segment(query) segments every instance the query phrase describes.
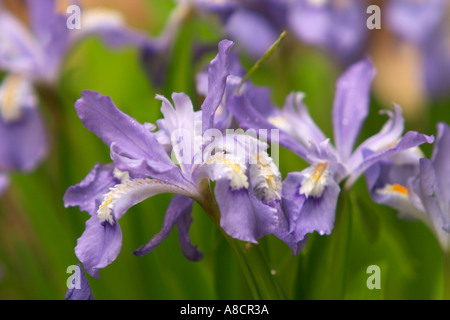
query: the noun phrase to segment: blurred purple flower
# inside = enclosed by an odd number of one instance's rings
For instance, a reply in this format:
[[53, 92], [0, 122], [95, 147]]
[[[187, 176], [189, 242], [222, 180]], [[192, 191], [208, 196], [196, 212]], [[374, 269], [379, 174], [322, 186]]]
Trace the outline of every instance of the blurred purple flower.
[[448, 27], [448, 1], [444, 0], [414, 1], [404, 0], [391, 0], [387, 5], [387, 22], [391, 30], [401, 39], [414, 45], [421, 51], [423, 58], [422, 65], [424, 86], [431, 97], [436, 98], [443, 96], [448, 96], [450, 85], [450, 48], [449, 43], [450, 35]]
[[366, 11], [368, 4], [366, 0], [288, 0], [288, 12], [287, 19], [289, 28], [302, 42], [319, 47], [337, 56], [339, 62], [346, 64], [352, 63], [360, 58], [364, 50], [368, 35], [368, 30], [366, 26], [366, 22], [367, 16]]
[[16, 74], [6, 76], [0, 86], [0, 171], [2, 174], [0, 181], [0, 195], [5, 190], [8, 184], [6, 173], [17, 171], [28, 172], [36, 168], [48, 152], [48, 143], [44, 124], [38, 109], [37, 103], [37, 99], [33, 91], [32, 85], [27, 79]]
[[[22, 171], [26, 172], [34, 169], [46, 157], [48, 150], [48, 144], [45, 127], [38, 106], [38, 99], [33, 89], [33, 85], [42, 84], [53, 87], [60, 75], [62, 64], [70, 48], [83, 38], [89, 35], [99, 35], [110, 47], [118, 47], [128, 45], [133, 45], [138, 47], [149, 46], [152, 42], [147, 36], [131, 29], [125, 25], [119, 13], [100, 9], [90, 9], [83, 12], [81, 30], [69, 30], [67, 26], [67, 16], [56, 12], [54, 0], [30, 1], [27, 4], [30, 29], [0, 5], [0, 70], [8, 72], [0, 87], [0, 172]], [[2, 178], [2, 191], [6, 185], [6, 179]]]
[[277, 39], [286, 26], [286, 7], [283, 0], [231, 0], [217, 1], [195, 0], [189, 1], [179, 1], [191, 3], [199, 9], [208, 12], [213, 12], [219, 16], [223, 25], [225, 36], [231, 39], [248, 54], [256, 58], [261, 57]]
[[18, 73], [26, 77], [31, 81], [39, 81], [52, 84], [57, 80], [64, 60], [70, 48], [81, 39], [87, 36], [94, 35], [100, 36], [109, 46], [114, 47], [129, 45], [140, 47], [148, 44], [151, 40], [144, 34], [131, 29], [126, 26], [119, 12], [97, 8], [84, 10], [81, 28], [70, 30], [67, 26], [67, 16], [56, 12], [55, 0], [48, 0], [34, 1], [27, 1], [28, 16], [30, 23], [30, 30], [5, 9], [0, 6], [0, 69], [13, 73]]
[[[389, 119], [380, 132], [364, 141], [354, 150], [354, 145], [369, 110], [369, 97], [370, 87], [375, 71], [371, 63], [367, 58], [350, 66], [339, 78], [337, 83], [332, 115], [335, 147], [331, 145], [329, 140], [314, 123], [302, 101], [303, 93], [292, 93], [287, 97], [284, 108], [280, 110], [270, 103], [270, 91], [261, 88], [254, 92], [248, 88], [244, 94], [232, 98], [227, 106], [241, 127], [245, 129], [252, 128], [279, 129], [279, 144], [298, 154], [311, 165], [303, 171], [289, 173], [283, 184], [283, 201], [288, 217], [290, 232], [298, 242], [314, 230], [322, 234], [330, 234], [333, 229], [337, 202], [340, 191], [339, 183], [346, 179], [346, 189], [350, 188], [357, 178], [370, 166], [384, 158], [424, 143], [431, 143], [434, 138], [415, 132], [408, 132], [402, 137], [404, 127], [400, 107], [394, 105], [394, 112], [388, 111]], [[370, 149], [373, 153], [364, 158], [365, 151]]]

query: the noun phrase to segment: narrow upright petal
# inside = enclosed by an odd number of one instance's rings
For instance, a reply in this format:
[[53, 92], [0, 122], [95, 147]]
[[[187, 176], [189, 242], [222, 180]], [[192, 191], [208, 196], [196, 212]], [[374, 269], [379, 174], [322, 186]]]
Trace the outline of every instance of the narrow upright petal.
[[222, 40], [219, 44], [218, 49], [218, 53], [215, 58], [211, 62], [208, 71], [208, 93], [201, 107], [202, 111], [202, 130], [203, 134], [207, 129], [213, 128], [214, 120], [214, 116], [217, 109], [222, 101], [226, 85], [226, 80], [229, 74], [228, 58], [231, 49], [234, 43], [228, 40]]
[[347, 161], [353, 151], [353, 147], [360, 132], [362, 125], [368, 114], [369, 110], [370, 87], [375, 74], [375, 70], [370, 60], [366, 58], [350, 66], [339, 78], [337, 82], [332, 114], [333, 122], [335, 145], [342, 161]]

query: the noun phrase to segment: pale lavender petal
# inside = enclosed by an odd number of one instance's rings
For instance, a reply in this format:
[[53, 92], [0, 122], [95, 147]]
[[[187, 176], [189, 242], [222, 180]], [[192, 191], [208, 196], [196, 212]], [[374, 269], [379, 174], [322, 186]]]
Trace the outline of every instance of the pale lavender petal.
[[103, 200], [104, 194], [108, 193], [110, 188], [121, 182], [114, 176], [114, 164], [103, 164], [97, 163], [83, 180], [78, 184], [68, 188], [63, 198], [65, 207], [74, 206], [79, 206], [80, 210], [88, 212], [91, 215], [96, 214], [98, 207]]
[[[429, 225], [434, 231], [443, 249], [446, 251], [450, 248], [450, 233], [448, 232], [448, 228], [450, 217], [448, 213], [448, 204], [441, 203], [439, 196], [441, 192], [437, 183], [438, 174], [444, 174], [436, 171], [431, 160], [424, 158], [420, 160], [420, 175], [418, 183], [415, 184], [416, 191], [420, 198], [425, 209]], [[447, 212], [445, 210], [447, 206]]]
[[253, 193], [245, 189], [241, 189], [233, 190], [230, 186], [230, 181], [220, 180], [216, 182], [215, 191], [215, 195], [221, 214], [220, 225], [226, 233], [232, 237], [243, 241], [247, 241], [257, 243], [257, 239], [273, 232], [278, 224], [278, 214], [276, 209], [264, 204], [256, 198]]
[[339, 78], [337, 82], [332, 114], [334, 133], [334, 142], [342, 161], [345, 162], [350, 156], [353, 150], [353, 147], [360, 132], [363, 122], [366, 118], [369, 111], [370, 87], [375, 74], [375, 70], [370, 60], [367, 58], [350, 66]]
[[149, 242], [137, 249], [134, 253], [135, 255], [140, 256], [147, 254], [153, 250], [164, 240], [169, 236], [174, 226], [178, 224], [178, 230], [180, 245], [185, 256], [192, 261], [198, 261], [202, 259], [203, 255], [202, 253], [198, 251], [196, 246], [192, 245], [189, 237], [188, 232], [192, 219], [191, 215], [193, 200], [182, 195], [174, 195], [165, 214], [163, 225], [160, 232], [157, 233]]
[[437, 180], [438, 190], [437, 190], [440, 200], [444, 207], [450, 208], [450, 128], [446, 123], [440, 122], [437, 126], [437, 135], [431, 159], [436, 172], [438, 173]]
[[214, 59], [212, 60], [208, 69], [208, 93], [201, 107], [202, 111], [202, 133], [214, 126], [214, 114], [222, 101], [226, 85], [226, 80], [229, 74], [228, 65], [228, 59], [230, 51], [234, 43], [228, 40], [222, 40], [218, 46], [218, 53]]
[[81, 272], [80, 273], [79, 281], [80, 281], [79, 285], [80, 287], [79, 288], [75, 287], [76, 283], [74, 282], [78, 279], [75, 277], [73, 278], [73, 282], [71, 283], [75, 286], [72, 288], [67, 290], [64, 300], [95, 300], [91, 289], [87, 279], [82, 268], [80, 264], [77, 265], [77, 266]]
[[130, 159], [139, 160], [149, 160], [148, 165], [158, 164], [157, 171], [170, 170], [176, 166], [173, 163], [163, 147], [159, 143], [153, 133], [149, 132], [146, 127], [121, 111], [115, 106], [109, 97], [103, 96], [99, 93], [91, 91], [82, 91], [82, 97], [75, 104], [76, 110], [85, 127], [100, 137], [105, 144], [109, 147], [113, 144]]
[[83, 265], [87, 273], [96, 278], [99, 278], [99, 270], [111, 264], [117, 257], [120, 252], [122, 244], [122, 233], [119, 224], [116, 222], [112, 224], [106, 222], [101, 223], [96, 215], [92, 215], [86, 223], [86, 228], [83, 234], [77, 241], [77, 245], [75, 249], [76, 255]]

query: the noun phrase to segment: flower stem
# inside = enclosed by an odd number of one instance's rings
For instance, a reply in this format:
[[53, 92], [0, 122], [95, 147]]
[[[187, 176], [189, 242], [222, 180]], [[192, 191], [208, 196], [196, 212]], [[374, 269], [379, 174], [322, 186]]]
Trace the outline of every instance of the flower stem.
[[227, 241], [234, 252], [237, 258], [248, 284], [250, 290], [255, 300], [274, 300], [285, 299], [284, 292], [272, 274], [265, 257], [259, 246], [244, 242], [230, 237], [220, 226], [220, 212], [211, 192], [208, 195], [203, 201], [198, 201], [202, 207], [219, 229], [224, 237]]

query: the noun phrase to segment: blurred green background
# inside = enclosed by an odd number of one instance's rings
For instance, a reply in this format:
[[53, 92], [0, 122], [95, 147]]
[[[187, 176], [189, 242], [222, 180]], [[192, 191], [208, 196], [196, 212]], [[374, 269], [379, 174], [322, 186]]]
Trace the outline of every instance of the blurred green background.
[[[77, 238], [82, 234], [88, 214], [75, 208], [64, 208], [62, 198], [67, 187], [80, 182], [96, 162], [109, 163], [109, 149], [93, 134], [83, 127], [74, 110], [74, 103], [85, 89], [95, 90], [109, 96], [120, 109], [142, 122], [154, 122], [161, 117], [160, 102], [154, 99], [155, 94], [187, 93], [198, 108], [203, 98], [195, 92], [195, 74], [213, 57], [214, 53], [192, 64], [192, 44], [200, 39], [215, 44], [222, 39], [219, 24], [212, 18], [195, 18], [186, 22], [177, 36], [171, 56], [167, 80], [163, 88], [156, 88], [147, 78], [140, 64], [137, 50], [130, 48], [112, 52], [97, 38], [86, 39], [72, 50], [66, 62], [58, 89], [60, 109], [54, 110], [42, 101], [41, 106], [48, 125], [52, 146], [49, 158], [35, 171], [29, 174], [13, 173], [11, 187], [0, 200], [0, 299], [63, 299], [66, 291], [67, 267], [78, 263], [74, 250]], [[283, 288], [286, 299], [441, 299], [443, 289], [442, 253], [434, 236], [422, 223], [399, 219], [393, 210], [370, 201], [364, 178], [360, 178], [351, 191], [340, 224], [331, 236], [311, 235], [305, 249], [295, 258], [284, 243], [271, 235], [260, 240], [260, 247], [276, 282]], [[132, 208], [120, 221], [123, 234], [122, 250], [115, 262], [100, 272], [100, 280], [87, 276], [96, 299], [253, 299], [233, 251], [217, 229], [201, 209], [195, 204], [190, 234], [192, 241], [205, 254], [202, 262], [191, 262], [184, 258], [175, 232], [150, 254], [140, 258], [130, 254], [160, 230], [171, 195], [159, 195]], [[324, 53], [298, 44], [288, 36], [275, 56], [252, 76], [253, 83], [272, 87], [274, 100], [279, 106], [291, 90], [303, 91], [312, 117], [328, 136], [332, 136], [331, 113], [335, 81], [342, 70]], [[158, 35], [175, 3], [167, 0], [131, 1], [140, 18], [133, 19], [133, 10], [127, 11], [127, 21], [150, 35]], [[418, 111], [406, 113], [406, 128], [434, 134], [437, 121], [449, 121], [448, 100], [431, 102], [424, 99]], [[391, 106], [385, 100], [394, 99], [395, 92], [386, 97], [374, 90], [371, 101], [371, 110], [360, 137], [360, 141], [377, 132], [387, 119], [377, 111]], [[291, 152], [281, 149], [279, 166], [284, 178], [289, 171], [301, 171], [307, 165]], [[369, 265], [379, 265], [381, 272], [381, 290], [369, 290], [366, 285]], [[248, 57], [240, 56], [247, 69], [253, 64]], [[423, 150], [428, 157], [432, 146], [424, 146]]]

